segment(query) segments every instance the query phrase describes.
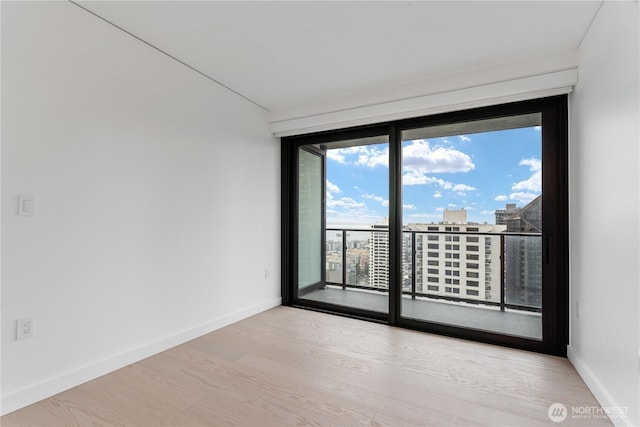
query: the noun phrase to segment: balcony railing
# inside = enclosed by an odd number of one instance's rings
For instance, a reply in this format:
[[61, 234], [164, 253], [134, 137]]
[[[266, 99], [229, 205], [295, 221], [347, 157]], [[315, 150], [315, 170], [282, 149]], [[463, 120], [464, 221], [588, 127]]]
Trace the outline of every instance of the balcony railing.
[[[403, 231], [402, 246], [402, 295], [414, 299], [435, 299], [498, 307], [503, 311], [509, 309], [541, 312], [542, 239], [539, 233], [517, 233], [507, 232], [497, 233], [441, 231], [413, 231]], [[327, 228], [326, 232], [327, 246], [326, 276], [328, 285], [379, 292], [388, 292], [388, 265], [374, 265], [379, 259], [389, 260], [388, 230], [376, 228], [371, 230], [336, 228]], [[458, 242], [467, 240], [458, 235], [485, 237], [483, 245], [478, 245], [474, 238], [470, 248]], [[471, 263], [473, 268], [467, 268], [467, 263]], [[440, 236], [437, 240], [431, 236]]]

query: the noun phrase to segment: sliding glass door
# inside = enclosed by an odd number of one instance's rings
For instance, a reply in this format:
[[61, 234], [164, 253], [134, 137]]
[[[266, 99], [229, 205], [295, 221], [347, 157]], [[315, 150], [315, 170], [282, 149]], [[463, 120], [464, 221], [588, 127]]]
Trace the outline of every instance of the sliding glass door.
[[408, 282], [402, 293], [401, 316], [421, 321], [481, 330], [538, 340], [542, 340], [542, 138], [542, 113], [528, 114], [406, 129], [402, 131], [402, 204], [412, 209], [403, 211], [403, 253], [407, 254], [402, 265], [403, 281]]
[[297, 271], [295, 301], [317, 307], [387, 319], [389, 304], [389, 136], [376, 128], [364, 133], [359, 132], [351, 139], [346, 133], [334, 140], [327, 138], [319, 142], [311, 142], [297, 147], [297, 194], [296, 217]]
[[384, 321], [390, 324], [561, 355], [566, 353], [567, 327], [567, 239], [566, 150], [567, 146], [566, 97], [557, 97], [304, 136], [283, 139], [283, 303]]
[[302, 295], [324, 287], [325, 278], [324, 271], [323, 241], [324, 227], [324, 184], [322, 178], [324, 174], [324, 153], [312, 147], [301, 147], [298, 152], [298, 197], [297, 210], [298, 214], [297, 221], [298, 238], [297, 247], [297, 294]]

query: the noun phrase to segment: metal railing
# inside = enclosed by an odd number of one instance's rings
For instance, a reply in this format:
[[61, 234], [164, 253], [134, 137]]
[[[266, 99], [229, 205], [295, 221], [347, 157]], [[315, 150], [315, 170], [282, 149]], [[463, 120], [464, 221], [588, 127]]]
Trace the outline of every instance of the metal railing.
[[[520, 233], [508, 232], [496, 233], [453, 231], [427, 231], [405, 230], [403, 234], [402, 244], [403, 248], [402, 264], [403, 278], [410, 275], [410, 282], [405, 284], [405, 279], [401, 285], [403, 295], [412, 299], [423, 298], [499, 307], [502, 311], [509, 309], [537, 312], [541, 312], [541, 267], [538, 263], [542, 257], [542, 238], [540, 233]], [[360, 280], [365, 277], [356, 266], [355, 279], [349, 270], [348, 254], [349, 250], [369, 250], [370, 254], [367, 263], [367, 282], [370, 280], [372, 258], [371, 246], [380, 251], [385, 239], [380, 237], [380, 233], [386, 233], [386, 254], [388, 260], [388, 229], [326, 228], [327, 256], [339, 245], [335, 240], [329, 240], [329, 233], [339, 240], [341, 275], [341, 280], [331, 280], [327, 273], [327, 284], [348, 289], [357, 289], [388, 293], [389, 277], [386, 286], [373, 286]], [[493, 291], [489, 280], [496, 268], [492, 265], [492, 261], [499, 261], [499, 298], [486, 299], [486, 295], [478, 298], [467, 298], [451, 294], [443, 295], [427, 291], [429, 273], [425, 274], [428, 265], [423, 266], [424, 257], [435, 261], [436, 257], [426, 256], [430, 253], [439, 252], [437, 268], [442, 269], [440, 262], [444, 260], [445, 266], [448, 262], [457, 263], [458, 276], [450, 276], [450, 281], [468, 279], [460, 274], [468, 269], [459, 267], [468, 262], [479, 264], [484, 263], [484, 277], [480, 274], [474, 280], [479, 282], [484, 279], [484, 292]], [[430, 242], [427, 237], [417, 240], [418, 236], [429, 235], [489, 237], [492, 239], [469, 242], [471, 246], [478, 246], [478, 257], [461, 259], [460, 254], [469, 252], [464, 248], [467, 242], [460, 239], [438, 240], [438, 249], [428, 248]], [[349, 233], [366, 234], [367, 238], [349, 240]], [[459, 245], [459, 250], [441, 249], [449, 245]], [[528, 301], [522, 301], [522, 297], [517, 298], [518, 293], [526, 293]], [[500, 248], [498, 258], [492, 256], [492, 250]], [[445, 258], [444, 252], [451, 254], [458, 253], [457, 257]], [[363, 247], [354, 248], [356, 242], [365, 242]], [[335, 261], [325, 263], [325, 269], [330, 264], [334, 265]], [[493, 244], [493, 239], [499, 240], [498, 244]], [[485, 259], [480, 259], [480, 254], [484, 255]], [[523, 284], [536, 285], [527, 287]]]

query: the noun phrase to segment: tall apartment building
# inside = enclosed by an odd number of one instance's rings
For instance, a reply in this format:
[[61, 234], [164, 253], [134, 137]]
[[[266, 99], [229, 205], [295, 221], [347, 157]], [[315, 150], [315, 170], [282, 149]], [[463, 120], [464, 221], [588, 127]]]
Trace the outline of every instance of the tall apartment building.
[[542, 227], [541, 206], [542, 208], [542, 196], [539, 195], [524, 207], [519, 209], [515, 204], [506, 204], [505, 209], [495, 210], [495, 224], [506, 225], [509, 232], [520, 232], [541, 233]]
[[371, 225], [372, 230], [370, 234], [369, 247], [369, 286], [373, 288], [384, 289], [388, 289], [389, 285], [389, 226], [388, 219], [386, 218], [380, 223]]
[[516, 204], [506, 204], [506, 209], [496, 210], [495, 213], [495, 225], [506, 225], [507, 218], [515, 216], [520, 210], [520, 208], [516, 208]]
[[443, 212], [443, 223], [448, 224], [467, 224], [467, 211], [464, 209], [455, 210], [445, 209]]
[[342, 255], [337, 253], [327, 253], [326, 258], [326, 281], [329, 283], [343, 283], [343, 262]]
[[350, 239], [347, 236], [347, 241], [343, 243], [343, 235], [341, 231], [333, 235], [327, 237], [326, 246], [325, 264], [326, 276], [326, 282], [333, 284], [341, 284], [345, 283], [349, 285], [368, 286], [368, 278], [369, 248], [367, 239], [362, 240]]
[[[539, 234], [541, 228], [541, 196], [522, 208], [510, 205], [495, 214], [503, 224], [467, 224], [466, 210], [444, 210], [442, 223], [410, 224], [404, 227], [403, 250], [403, 273], [402, 290], [406, 292], [411, 289], [412, 276], [415, 275], [416, 293], [447, 298], [500, 302], [501, 272], [501, 234], [504, 240], [505, 298], [507, 304], [541, 307], [541, 271], [542, 246]], [[388, 221], [371, 226], [369, 245], [369, 287], [388, 290], [389, 270]], [[530, 236], [509, 236], [509, 232], [534, 234]], [[415, 273], [413, 267], [412, 247], [415, 252]], [[415, 236], [415, 243], [411, 239], [412, 231]]]
[[507, 215], [505, 215], [506, 231], [516, 233], [535, 233], [539, 235], [527, 236], [505, 236], [505, 299], [508, 304], [513, 304], [534, 307], [541, 307], [542, 301], [542, 239], [540, 234], [542, 230], [542, 196], [538, 196], [524, 207], [513, 210]]
[[[500, 302], [500, 234], [506, 229], [506, 225], [480, 224], [467, 224], [466, 210], [444, 210], [443, 221], [437, 224], [410, 224], [405, 227], [405, 231], [415, 231], [416, 279], [416, 292], [435, 296], [496, 302]], [[406, 265], [405, 272], [409, 269]], [[410, 251], [410, 247], [404, 249]]]

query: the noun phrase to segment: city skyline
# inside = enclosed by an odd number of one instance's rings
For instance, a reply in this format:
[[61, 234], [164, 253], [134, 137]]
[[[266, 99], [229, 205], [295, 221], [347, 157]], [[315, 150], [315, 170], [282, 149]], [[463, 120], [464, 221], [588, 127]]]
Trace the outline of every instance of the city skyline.
[[[469, 222], [484, 223], [494, 223], [496, 209], [504, 209], [505, 203], [515, 203], [521, 208], [541, 193], [541, 127], [522, 128], [453, 136], [403, 141], [403, 224], [441, 222], [444, 209], [466, 209]], [[388, 216], [388, 144], [375, 144], [327, 150], [327, 167], [326, 198], [327, 226], [364, 227], [381, 221]]]

